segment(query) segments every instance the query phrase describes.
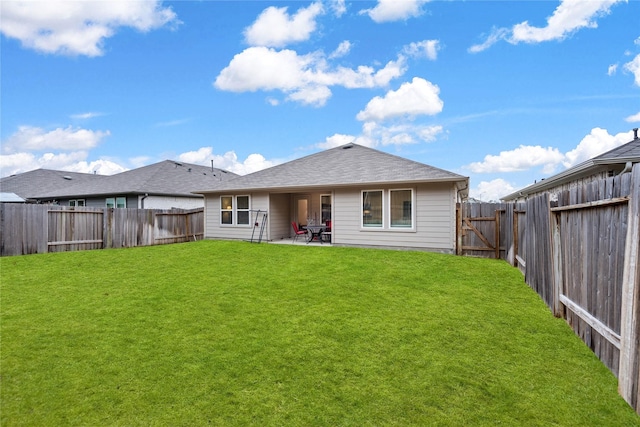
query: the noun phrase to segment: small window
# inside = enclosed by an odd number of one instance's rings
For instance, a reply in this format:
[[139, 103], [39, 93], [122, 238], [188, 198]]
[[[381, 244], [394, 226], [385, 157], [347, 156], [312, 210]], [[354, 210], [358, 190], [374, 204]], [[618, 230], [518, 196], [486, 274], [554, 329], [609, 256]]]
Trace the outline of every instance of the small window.
[[412, 190], [390, 190], [390, 226], [393, 228], [412, 228], [413, 219], [412, 208]]
[[109, 197], [111, 198], [106, 198], [106, 207], [109, 208], [126, 208], [126, 197]]
[[73, 200], [69, 200], [69, 206], [74, 207], [84, 207], [85, 205], [85, 200], [83, 199], [71, 199]]
[[221, 196], [221, 224], [233, 224], [233, 196]]
[[381, 228], [383, 225], [383, 193], [380, 189], [375, 191], [362, 191], [362, 227], [377, 227]]

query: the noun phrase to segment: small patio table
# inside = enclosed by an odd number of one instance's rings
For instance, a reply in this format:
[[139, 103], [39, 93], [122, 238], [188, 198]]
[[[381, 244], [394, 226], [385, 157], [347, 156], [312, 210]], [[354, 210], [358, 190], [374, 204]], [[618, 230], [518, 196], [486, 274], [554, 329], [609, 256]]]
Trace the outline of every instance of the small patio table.
[[306, 228], [308, 231], [309, 236], [307, 242], [308, 243], [314, 240], [314, 239], [320, 242], [321, 243], [323, 243], [322, 238], [322, 234], [326, 229], [326, 225], [307, 225]]

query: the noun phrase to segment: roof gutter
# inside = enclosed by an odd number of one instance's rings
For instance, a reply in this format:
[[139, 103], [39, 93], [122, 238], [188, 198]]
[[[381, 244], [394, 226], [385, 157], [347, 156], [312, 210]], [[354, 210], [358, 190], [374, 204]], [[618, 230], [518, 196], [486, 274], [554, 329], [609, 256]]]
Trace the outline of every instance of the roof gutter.
[[461, 176], [458, 178], [441, 178], [425, 180], [382, 181], [345, 183], [340, 184], [336, 183], [316, 184], [312, 185], [304, 184], [296, 186], [281, 186], [263, 187], [217, 188], [209, 190], [201, 190], [193, 191], [192, 193], [201, 195], [226, 193], [242, 191], [243, 192], [298, 192], [313, 189], [340, 188], [347, 188], [357, 186], [370, 186], [389, 185], [431, 183], [450, 183], [455, 182], [459, 187], [459, 183], [465, 183], [465, 187], [461, 189], [468, 188], [468, 177]]

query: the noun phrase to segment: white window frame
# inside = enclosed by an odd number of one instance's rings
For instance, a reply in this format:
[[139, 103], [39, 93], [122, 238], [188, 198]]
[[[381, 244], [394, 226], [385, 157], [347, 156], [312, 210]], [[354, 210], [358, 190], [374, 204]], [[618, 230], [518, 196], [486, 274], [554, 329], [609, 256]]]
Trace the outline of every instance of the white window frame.
[[[415, 192], [413, 188], [394, 188], [388, 190], [388, 206], [389, 216], [388, 214], [389, 222], [389, 229], [396, 231], [410, 231], [415, 229], [415, 220], [416, 216], [415, 201]], [[395, 191], [410, 191], [411, 207], [411, 211], [410, 220], [411, 222], [409, 226], [403, 225], [392, 225], [392, 216], [391, 209], [392, 211], [391, 200], [391, 193]]]
[[[389, 189], [373, 189], [361, 190], [360, 215], [360, 221], [361, 231], [371, 231], [416, 232], [416, 190], [413, 188], [391, 188]], [[395, 191], [411, 191], [411, 223], [409, 226], [391, 225], [391, 193]], [[382, 192], [382, 220], [381, 225], [364, 225], [364, 200], [366, 192]]]
[[[250, 212], [251, 208], [251, 199], [250, 195], [235, 195], [235, 204], [236, 210], [234, 216], [235, 221], [236, 219], [236, 225], [241, 226], [249, 226], [251, 223], [251, 216]], [[247, 197], [247, 208], [239, 208], [238, 198]], [[239, 212], [247, 212], [247, 222], [241, 224], [239, 221]]]
[[[385, 191], [382, 189], [370, 189], [361, 191], [360, 216], [360, 225], [363, 230], [381, 230], [385, 228]], [[364, 225], [365, 205], [365, 193], [373, 193], [376, 192], [381, 192], [381, 214], [382, 216], [380, 225]]]
[[69, 201], [69, 206], [72, 207], [85, 207], [86, 205], [85, 199], [72, 199], [70, 200]]
[[[108, 208], [126, 208], [127, 206], [127, 202], [126, 197], [122, 196], [117, 196], [113, 197], [109, 197], [105, 199], [105, 206]], [[119, 206], [119, 201], [123, 201], [124, 202], [123, 206]]]
[[[239, 195], [221, 195], [219, 207], [220, 211], [220, 219], [219, 224], [223, 227], [251, 227], [251, 196], [247, 194], [241, 194]], [[246, 197], [248, 201], [248, 208], [238, 208], [238, 199], [243, 197]], [[238, 219], [241, 212], [247, 212], [247, 223], [240, 224]], [[223, 223], [223, 218], [227, 212], [231, 218], [231, 223]], [[230, 198], [231, 200], [231, 205], [223, 206], [223, 199]]]

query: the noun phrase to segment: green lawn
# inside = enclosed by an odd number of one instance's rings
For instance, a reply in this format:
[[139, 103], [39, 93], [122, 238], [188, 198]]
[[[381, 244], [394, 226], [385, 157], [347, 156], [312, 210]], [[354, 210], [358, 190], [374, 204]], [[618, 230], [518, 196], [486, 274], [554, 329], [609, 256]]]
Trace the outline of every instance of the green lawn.
[[524, 284], [521, 273], [503, 262], [418, 252], [255, 244], [240, 242], [204, 241], [152, 247], [1, 258], [1, 420], [3, 426], [121, 426], [180, 425], [339, 426], [476, 425], [640, 426], [640, 419], [616, 392], [617, 381], [561, 319], [555, 319], [537, 295]]

